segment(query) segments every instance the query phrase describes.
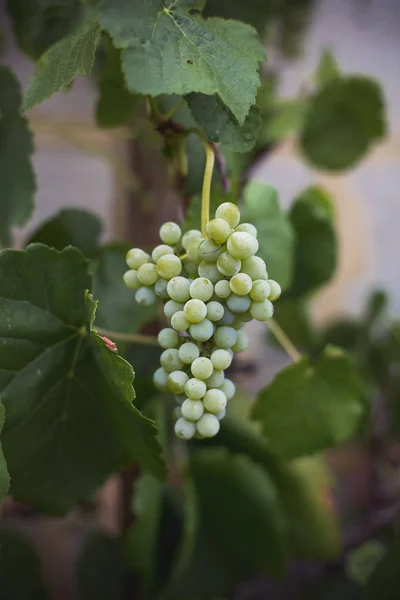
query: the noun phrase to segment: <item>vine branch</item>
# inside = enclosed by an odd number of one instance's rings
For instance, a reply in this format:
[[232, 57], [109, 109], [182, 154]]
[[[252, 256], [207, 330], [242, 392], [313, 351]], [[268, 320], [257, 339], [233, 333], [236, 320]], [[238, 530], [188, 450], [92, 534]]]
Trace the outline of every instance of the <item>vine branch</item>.
[[267, 322], [271, 332], [292, 360], [294, 362], [298, 362], [302, 357], [292, 342], [280, 326], [274, 319], [271, 319]]
[[133, 334], [111, 331], [102, 328], [96, 327], [95, 330], [99, 335], [105, 336], [111, 339], [114, 339], [118, 341], [124, 341], [130, 343], [134, 343], [146, 345], [158, 346], [157, 337], [149, 335], [143, 334]]
[[201, 211], [201, 228], [203, 237], [206, 237], [206, 226], [209, 221], [210, 211], [210, 194], [213, 171], [215, 159], [214, 147], [209, 143], [204, 141], [203, 144], [206, 156], [206, 160], [202, 190]]

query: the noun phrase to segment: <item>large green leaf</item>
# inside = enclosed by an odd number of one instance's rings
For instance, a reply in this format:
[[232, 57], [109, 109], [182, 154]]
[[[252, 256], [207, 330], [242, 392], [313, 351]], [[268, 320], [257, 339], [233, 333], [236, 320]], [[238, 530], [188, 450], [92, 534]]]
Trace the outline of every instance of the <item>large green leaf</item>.
[[399, 595], [400, 577], [399, 565], [400, 555], [400, 538], [396, 538], [390, 547], [386, 555], [373, 572], [366, 586], [363, 598], [365, 600], [375, 600], [379, 597], [379, 600], [397, 600]]
[[385, 135], [386, 128], [384, 110], [384, 102], [379, 84], [375, 80], [360, 76], [335, 77], [313, 97], [309, 105], [300, 141], [301, 148], [306, 158], [316, 167], [329, 170], [336, 171], [352, 167], [360, 160], [376, 141]]
[[95, 11], [87, 7], [82, 18], [77, 26], [70, 35], [62, 39], [48, 49], [39, 59], [36, 71], [29, 83], [23, 100], [23, 110], [27, 110], [42, 102], [63, 88], [69, 85], [77, 75], [90, 75], [94, 62], [96, 46], [99, 39], [100, 27], [97, 16]]
[[364, 412], [362, 387], [355, 368], [347, 355], [339, 349], [329, 345], [313, 366], [306, 357], [280, 371], [273, 381], [259, 393], [252, 411], [253, 418], [261, 423], [264, 434], [272, 450], [285, 459], [289, 459], [314, 453], [343, 442], [355, 435], [361, 422]]
[[33, 145], [32, 136], [27, 126], [26, 120], [20, 114], [21, 95], [18, 82], [8, 68], [0, 67], [0, 245], [10, 246], [10, 227], [14, 225], [24, 225], [29, 218], [33, 209], [33, 200], [36, 187], [34, 174], [31, 161], [31, 155], [33, 151]]
[[192, 92], [199, 92], [210, 95], [217, 93], [242, 125], [254, 101], [259, 82], [258, 69], [260, 61], [265, 59], [264, 49], [253, 28], [243, 23], [215, 18], [206, 20], [201, 15], [202, 2], [191, 0], [143, 0], [133, 3], [126, 0], [105, 0], [100, 9], [102, 26], [111, 36], [116, 46], [123, 49], [123, 67], [129, 89], [144, 94], [155, 96], [174, 93], [183, 95]]
[[134, 397], [132, 368], [91, 329], [95, 306], [90, 297], [85, 298], [85, 292], [92, 284], [87, 272], [87, 264], [79, 250], [68, 248], [61, 252], [39, 245], [31, 245], [26, 252], [5, 250], [0, 255], [0, 278], [2, 282], [0, 297], [0, 334], [2, 341], [0, 348], [0, 390], [7, 414], [3, 435], [3, 447], [12, 482], [13, 496], [49, 513], [62, 514], [90, 496], [109, 474], [135, 462], [157, 474], [162, 474], [164, 469], [153, 422], [142, 416], [132, 403]]
[[77, 564], [77, 580], [79, 593], [79, 597], [83, 600], [114, 600], [123, 597], [125, 569], [124, 558], [120, 540], [101, 531], [95, 531], [87, 535], [79, 554]]
[[280, 207], [276, 191], [273, 187], [252, 179], [246, 186], [243, 193], [244, 200], [242, 210], [242, 222], [252, 222], [258, 229], [259, 250], [257, 254], [265, 260], [270, 277], [277, 280], [284, 290], [290, 285], [292, 274], [293, 250], [293, 232], [290, 222]]

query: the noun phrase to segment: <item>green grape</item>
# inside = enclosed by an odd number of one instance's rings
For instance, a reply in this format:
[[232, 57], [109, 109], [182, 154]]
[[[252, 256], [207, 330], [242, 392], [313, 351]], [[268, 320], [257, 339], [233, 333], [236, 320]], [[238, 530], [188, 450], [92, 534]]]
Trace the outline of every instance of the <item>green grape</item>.
[[218, 323], [219, 326], [224, 325], [230, 325], [234, 322], [235, 318], [235, 316], [232, 311], [228, 308], [224, 308], [224, 314]]
[[224, 299], [229, 297], [231, 293], [231, 289], [229, 283], [229, 281], [225, 280], [219, 280], [215, 285], [214, 289], [217, 296]]
[[244, 260], [254, 255], [258, 251], [259, 244], [256, 238], [250, 234], [245, 232], [234, 232], [229, 238], [227, 244], [227, 249], [230, 254], [235, 258], [242, 260]]
[[184, 387], [186, 383], [189, 379], [189, 377], [184, 371], [180, 370], [175, 370], [169, 374], [168, 379], [168, 390], [173, 393], [178, 394], [182, 393], [184, 391]]
[[124, 273], [123, 278], [124, 282], [127, 287], [131, 289], [136, 290], [140, 287], [140, 283], [137, 276], [137, 271], [135, 270], [129, 270]]
[[237, 331], [231, 327], [223, 326], [217, 328], [214, 334], [214, 341], [217, 346], [224, 349], [232, 347], [236, 343], [237, 339]]
[[218, 370], [222, 370], [226, 369], [230, 366], [232, 361], [232, 357], [231, 353], [224, 349], [216, 349], [211, 353], [210, 359], [213, 365], [214, 369]]
[[178, 438], [185, 440], [190, 440], [195, 434], [196, 430], [196, 426], [193, 422], [189, 421], [183, 417], [181, 417], [176, 421], [174, 428], [175, 433]]
[[206, 413], [196, 422], [196, 428], [198, 433], [201, 437], [208, 438], [214, 437], [218, 433], [220, 426], [219, 420], [216, 416], [212, 414]]
[[162, 279], [164, 278], [159, 278], [157, 282], [155, 283], [154, 288], [154, 289], [156, 296], [162, 299], [168, 299], [169, 297], [167, 292], [167, 288], [168, 280]]
[[199, 256], [198, 251], [200, 245], [204, 240], [204, 238], [200, 237], [196, 237], [188, 242], [186, 250], [187, 256], [188, 259], [198, 264], [201, 260]]
[[252, 279], [246, 274], [242, 273], [238, 273], [231, 278], [230, 282], [230, 286], [233, 293], [240, 296], [245, 296], [251, 291], [252, 287]]
[[170, 300], [165, 303], [164, 308], [164, 312], [165, 316], [169, 319], [171, 319], [174, 314], [179, 311], [183, 311], [184, 305], [183, 303], [179, 303], [173, 300]]
[[176, 331], [180, 332], [185, 331], [189, 328], [190, 324], [186, 318], [184, 313], [182, 309], [173, 314], [171, 318], [171, 325]]
[[194, 324], [190, 325], [189, 330], [191, 337], [195, 340], [199, 342], [204, 342], [210, 339], [214, 332], [214, 325], [209, 319], [205, 318], [204, 320], [199, 323]]
[[198, 400], [192, 400], [188, 398], [183, 402], [181, 409], [182, 414], [187, 420], [192, 421], [197, 421], [203, 415], [204, 411], [204, 407], [202, 401]]
[[220, 411], [220, 412], [215, 415], [218, 419], [220, 422], [226, 415], [226, 408], [224, 408], [224, 409]]
[[226, 242], [232, 231], [231, 227], [226, 220], [219, 218], [215, 218], [208, 223], [206, 227], [206, 232], [209, 238], [214, 242], [218, 244], [223, 244]]
[[216, 264], [206, 262], [202, 261], [199, 265], [198, 269], [198, 273], [200, 277], [208, 278], [214, 285], [223, 277], [218, 269]]
[[173, 409], [172, 418], [173, 416], [173, 421], [175, 422], [180, 418], [182, 417], [182, 413], [181, 408], [182, 407], [178, 406]]
[[169, 373], [173, 372], [173, 371], [182, 369], [184, 364], [179, 357], [178, 349], [174, 348], [170, 348], [172, 349], [167, 349], [163, 351], [160, 357], [160, 362], [162, 367]]
[[202, 380], [204, 380], [211, 376], [213, 370], [213, 366], [211, 360], [205, 357], [199, 357], [192, 362], [191, 369], [192, 373], [195, 378]]
[[208, 390], [205, 395], [202, 401], [205, 409], [211, 413], [218, 413], [226, 407], [227, 403], [227, 398], [225, 394], [221, 390], [213, 388]]
[[238, 208], [235, 204], [229, 202], [225, 202], [220, 205], [217, 209], [215, 214], [216, 218], [225, 220], [229, 224], [231, 228], [235, 228], [239, 224], [240, 218], [240, 212]]
[[232, 323], [232, 327], [233, 327], [237, 330], [239, 330], [243, 328], [245, 324], [245, 321], [242, 320], [242, 315], [238, 314], [240, 315], [236, 316], [234, 322]]
[[255, 226], [249, 223], [243, 223], [239, 225], [238, 225], [235, 230], [237, 232], [244, 232], [248, 233], [257, 238], [257, 230]]
[[160, 391], [165, 391], [167, 390], [168, 378], [168, 373], [161, 367], [160, 367], [154, 372], [153, 377], [153, 382], [156, 388]]
[[247, 349], [249, 345], [249, 340], [248, 336], [244, 331], [240, 330], [238, 331], [237, 332], [237, 340], [234, 346], [232, 346], [232, 350], [235, 352], [239, 353]]
[[205, 380], [205, 382], [207, 386], [207, 388], [217, 388], [223, 383], [225, 376], [225, 374], [223, 370], [215, 370], [215, 368], [211, 376]]
[[159, 232], [160, 238], [164, 244], [174, 245], [174, 244], [178, 243], [181, 237], [181, 229], [177, 223], [171, 222], [165, 222], [160, 228]]
[[219, 244], [215, 244], [212, 240], [208, 239], [204, 239], [200, 244], [198, 248], [198, 255], [203, 261], [208, 262], [214, 263], [221, 254], [222, 254], [223, 250]]
[[207, 387], [204, 381], [196, 378], [190, 378], [185, 385], [185, 392], [190, 399], [194, 400], [198, 400], [202, 398], [205, 394], [207, 390]]
[[268, 300], [265, 300], [261, 302], [255, 302], [253, 301], [250, 308], [250, 312], [253, 318], [259, 321], [266, 321], [272, 317], [274, 310], [272, 303]]
[[171, 299], [177, 302], [186, 302], [190, 297], [189, 289], [190, 285], [189, 281], [185, 278], [181, 276], [177, 276], [169, 280], [167, 288], [168, 293]]
[[181, 242], [183, 247], [186, 251], [188, 246], [191, 241], [197, 238], [201, 238], [202, 236], [201, 232], [199, 230], [194, 229], [187, 231], [183, 236]]
[[246, 274], [250, 276], [252, 280], [265, 279], [269, 278], [266, 269], [266, 265], [263, 259], [257, 256], [253, 256], [243, 261], [242, 260], [242, 265], [241, 272]]
[[244, 323], [249, 322], [253, 320], [253, 318], [249, 309], [245, 312], [240, 314], [240, 318]]
[[184, 264], [184, 268], [187, 274], [193, 276], [194, 280], [197, 275], [198, 263], [185, 259]]
[[250, 297], [255, 301], [259, 302], [269, 298], [271, 292], [271, 288], [268, 282], [264, 279], [254, 280], [250, 293]]
[[271, 279], [268, 279], [267, 281], [270, 287], [271, 291], [268, 297], [268, 299], [272, 302], [276, 300], [280, 297], [281, 293], [281, 288], [278, 282], [275, 281]]
[[138, 279], [143, 285], [150, 286], [154, 284], [158, 279], [158, 274], [156, 266], [152, 263], [146, 263], [139, 267], [137, 274]]
[[251, 299], [247, 296], [239, 296], [235, 294], [231, 294], [227, 300], [227, 305], [233, 313], [245, 313], [249, 309], [251, 305]]
[[230, 400], [235, 395], [235, 391], [236, 391], [235, 385], [230, 379], [226, 378], [225, 378], [222, 384], [219, 389], [224, 393], [227, 398], [227, 400]]
[[214, 289], [212, 282], [208, 279], [204, 277], [195, 278], [190, 285], [190, 295], [193, 299], [197, 299], [206, 302], [212, 297]]
[[156, 297], [154, 292], [152, 288], [143, 286], [136, 291], [135, 298], [136, 302], [140, 305], [144, 307], [149, 307], [153, 305], [156, 301]]
[[158, 274], [163, 278], [169, 280], [177, 276], [181, 273], [182, 268], [182, 264], [180, 259], [176, 256], [172, 254], [166, 254], [161, 257], [157, 262], [156, 266]]
[[177, 347], [179, 342], [179, 337], [177, 333], [174, 329], [170, 328], [165, 328], [159, 331], [158, 338], [158, 343], [163, 349], [173, 348]]
[[190, 323], [198, 323], [204, 320], [207, 314], [207, 309], [206, 305], [203, 301], [196, 299], [192, 299], [188, 301], [184, 304], [184, 309], [185, 316]]
[[189, 342], [185, 342], [179, 349], [179, 356], [182, 361], [186, 364], [191, 364], [195, 359], [199, 357], [200, 351], [196, 344]]
[[171, 246], [163, 244], [157, 246], [153, 249], [151, 257], [155, 264], [161, 257], [162, 256], [168, 254], [174, 254], [174, 250]]
[[183, 403], [186, 398], [186, 396], [183, 392], [182, 394], [174, 394], [174, 398], [176, 402], [180, 405]]
[[212, 301], [207, 304], [207, 318], [212, 321], [218, 321], [223, 318], [224, 312], [224, 308], [222, 304], [220, 302], [216, 301]]
[[217, 260], [217, 267], [220, 273], [225, 276], [230, 277], [240, 272], [241, 266], [241, 261], [231, 256], [228, 252], [224, 252]]
[[142, 250], [138, 248], [134, 248], [129, 250], [126, 256], [126, 261], [129, 267], [136, 270], [141, 266], [146, 263], [150, 262], [150, 257], [147, 253]]

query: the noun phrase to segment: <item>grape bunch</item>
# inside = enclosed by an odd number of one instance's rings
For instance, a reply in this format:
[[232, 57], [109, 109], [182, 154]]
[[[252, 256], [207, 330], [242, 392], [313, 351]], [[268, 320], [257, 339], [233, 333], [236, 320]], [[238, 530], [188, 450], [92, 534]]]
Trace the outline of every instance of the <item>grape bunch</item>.
[[164, 301], [164, 313], [170, 325], [159, 332], [158, 341], [163, 350], [160, 359], [161, 366], [154, 373], [153, 381], [158, 390], [172, 392], [180, 403], [176, 410], [175, 434], [182, 439], [214, 437], [218, 432], [221, 420], [225, 414], [227, 402], [236, 392], [232, 381], [225, 377], [225, 371], [231, 364], [234, 352], [241, 352], [248, 347], [248, 336], [242, 329], [245, 323], [251, 320], [266, 321], [273, 316], [273, 301], [280, 297], [281, 289], [277, 282], [268, 278], [265, 261], [255, 255], [259, 247], [256, 228], [250, 223], [240, 223], [240, 211], [235, 204], [227, 202], [219, 206], [213, 219], [206, 226], [205, 237], [199, 230], [191, 230], [183, 235], [179, 225], [170, 221], [160, 227], [161, 244], [153, 249], [151, 256], [140, 249], [134, 248], [127, 253], [126, 261], [130, 269], [123, 275], [127, 287], [136, 290], [135, 299], [141, 306], [150, 306], [159, 298]]

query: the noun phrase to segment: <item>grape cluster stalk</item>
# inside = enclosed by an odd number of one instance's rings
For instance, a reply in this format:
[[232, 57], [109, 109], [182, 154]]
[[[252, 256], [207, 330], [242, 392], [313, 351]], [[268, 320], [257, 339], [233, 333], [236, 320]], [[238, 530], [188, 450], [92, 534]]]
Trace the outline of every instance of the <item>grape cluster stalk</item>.
[[126, 260], [130, 269], [124, 275], [124, 281], [128, 288], [136, 290], [135, 299], [141, 306], [151, 306], [159, 297], [164, 303], [164, 313], [170, 325], [159, 332], [158, 341], [163, 350], [160, 359], [161, 366], [154, 373], [153, 380], [157, 390], [173, 392], [179, 404], [176, 411], [175, 434], [182, 439], [213, 437], [218, 433], [221, 419], [225, 416], [227, 403], [235, 394], [235, 384], [224, 375], [231, 363], [234, 353], [244, 351], [249, 345], [248, 335], [241, 328], [250, 320], [266, 321], [273, 316], [273, 302], [280, 296], [281, 288], [277, 282], [269, 278], [264, 260], [256, 255], [259, 246], [256, 227], [249, 223], [240, 223], [240, 211], [234, 203], [226, 202], [219, 206], [213, 219], [207, 223], [204, 237], [200, 230], [190, 230], [183, 235], [178, 224], [171, 222], [164, 223], [160, 229], [161, 244], [155, 247], [150, 255], [136, 247], [127, 252]]

